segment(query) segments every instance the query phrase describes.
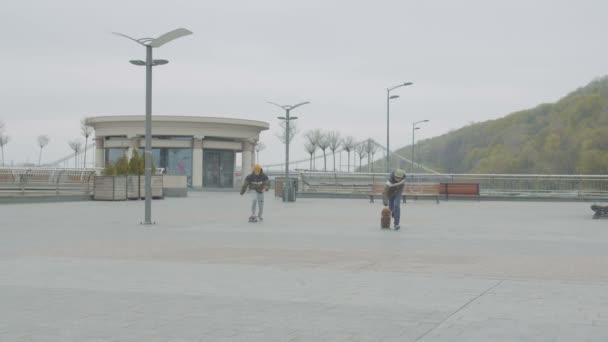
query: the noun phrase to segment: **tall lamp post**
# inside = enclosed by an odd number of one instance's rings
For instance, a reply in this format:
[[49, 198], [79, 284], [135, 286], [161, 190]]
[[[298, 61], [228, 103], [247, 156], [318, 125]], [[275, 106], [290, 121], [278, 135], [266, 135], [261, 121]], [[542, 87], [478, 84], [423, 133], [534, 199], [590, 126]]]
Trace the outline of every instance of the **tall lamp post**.
[[154, 60], [152, 57], [152, 49], [160, 47], [165, 44], [178, 38], [192, 34], [192, 32], [184, 28], [180, 28], [166, 33], [156, 38], [146, 38], [136, 39], [123, 34], [114, 32], [114, 34], [127, 38], [145, 47], [146, 49], [146, 60], [131, 60], [130, 63], [139, 66], [146, 66], [146, 103], [145, 107], [146, 111], [145, 124], [145, 212], [145, 219], [143, 224], [148, 225], [152, 224], [151, 217], [151, 166], [152, 161], [151, 138], [151, 133], [152, 116], [151, 112], [152, 102], [152, 66], [168, 64], [168, 60]]
[[419, 125], [417, 124], [429, 122], [431, 120], [422, 120], [420, 121], [414, 122], [412, 125], [412, 143], [411, 162], [412, 166], [411, 171], [413, 174], [414, 168], [415, 166], [414, 161], [415, 153], [414, 155], [415, 141], [415, 131], [421, 128], [416, 126]]
[[390, 174], [390, 101], [399, 97], [398, 95], [391, 96], [390, 93], [391, 91], [401, 87], [408, 86], [413, 84], [413, 82], [406, 82], [386, 89], [387, 91], [387, 133], [386, 154], [387, 152], [386, 159], [386, 172]]
[[285, 117], [278, 117], [278, 119], [286, 121], [285, 130], [285, 143], [286, 147], [285, 158], [285, 179], [283, 189], [283, 202], [287, 202], [288, 200], [289, 189], [291, 185], [289, 181], [289, 154], [290, 132], [290, 121], [298, 119], [295, 117], [290, 117], [290, 111], [300, 106], [305, 105], [310, 103], [309, 101], [305, 101], [294, 105], [281, 105], [271, 102], [267, 102], [281, 108], [285, 110]]

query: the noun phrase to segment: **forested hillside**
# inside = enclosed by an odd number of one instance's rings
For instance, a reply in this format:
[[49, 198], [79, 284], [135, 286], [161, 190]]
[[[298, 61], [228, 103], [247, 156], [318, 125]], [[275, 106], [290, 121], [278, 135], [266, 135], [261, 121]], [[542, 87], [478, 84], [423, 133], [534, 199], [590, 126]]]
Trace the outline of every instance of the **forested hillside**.
[[[421, 141], [416, 147], [417, 156], [416, 161], [429, 166], [438, 171], [449, 173], [532, 173], [555, 174], [608, 174], [608, 77], [603, 77], [569, 94], [555, 103], [540, 105], [532, 109], [516, 112], [499, 119], [473, 124], [437, 137]], [[396, 152], [409, 158], [412, 149], [408, 146]]]

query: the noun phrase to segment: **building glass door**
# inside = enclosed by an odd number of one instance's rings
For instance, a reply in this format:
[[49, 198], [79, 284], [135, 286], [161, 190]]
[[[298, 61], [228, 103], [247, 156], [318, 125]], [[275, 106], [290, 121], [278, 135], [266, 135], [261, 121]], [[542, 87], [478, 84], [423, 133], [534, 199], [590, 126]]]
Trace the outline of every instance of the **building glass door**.
[[214, 188], [233, 188], [235, 152], [234, 151], [220, 150], [203, 150], [203, 187]]

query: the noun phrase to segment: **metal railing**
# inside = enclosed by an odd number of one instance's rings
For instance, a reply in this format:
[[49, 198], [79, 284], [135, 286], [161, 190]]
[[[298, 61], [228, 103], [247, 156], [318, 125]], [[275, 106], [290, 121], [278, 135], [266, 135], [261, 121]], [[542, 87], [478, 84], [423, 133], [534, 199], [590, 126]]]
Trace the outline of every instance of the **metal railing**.
[[12, 168], [0, 167], [0, 196], [54, 196], [77, 195], [90, 195], [93, 190], [94, 175], [96, 174], [96, 169], [67, 169], [45, 168]]
[[[416, 183], [474, 183], [479, 184], [480, 196], [484, 197], [526, 197], [549, 198], [608, 199], [608, 175], [556, 175], [492, 174], [408, 174], [405, 182]], [[299, 179], [301, 192], [348, 193], [364, 192], [375, 185], [383, 184], [389, 175], [381, 173], [300, 172]]]

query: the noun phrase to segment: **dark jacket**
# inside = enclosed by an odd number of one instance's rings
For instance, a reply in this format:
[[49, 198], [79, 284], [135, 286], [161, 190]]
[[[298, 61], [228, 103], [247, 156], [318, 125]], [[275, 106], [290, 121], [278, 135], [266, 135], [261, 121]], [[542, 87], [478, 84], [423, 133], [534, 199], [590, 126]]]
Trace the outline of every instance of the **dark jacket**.
[[241, 189], [240, 193], [243, 194], [249, 189], [254, 190], [259, 193], [261, 193], [270, 188], [270, 182], [268, 177], [262, 171], [257, 175], [253, 172], [246, 177]]
[[395, 178], [394, 172], [392, 172], [386, 182], [383, 193], [383, 203], [386, 207], [388, 204], [389, 199], [398, 194], [400, 197], [403, 191], [405, 182], [405, 177], [401, 179]]

